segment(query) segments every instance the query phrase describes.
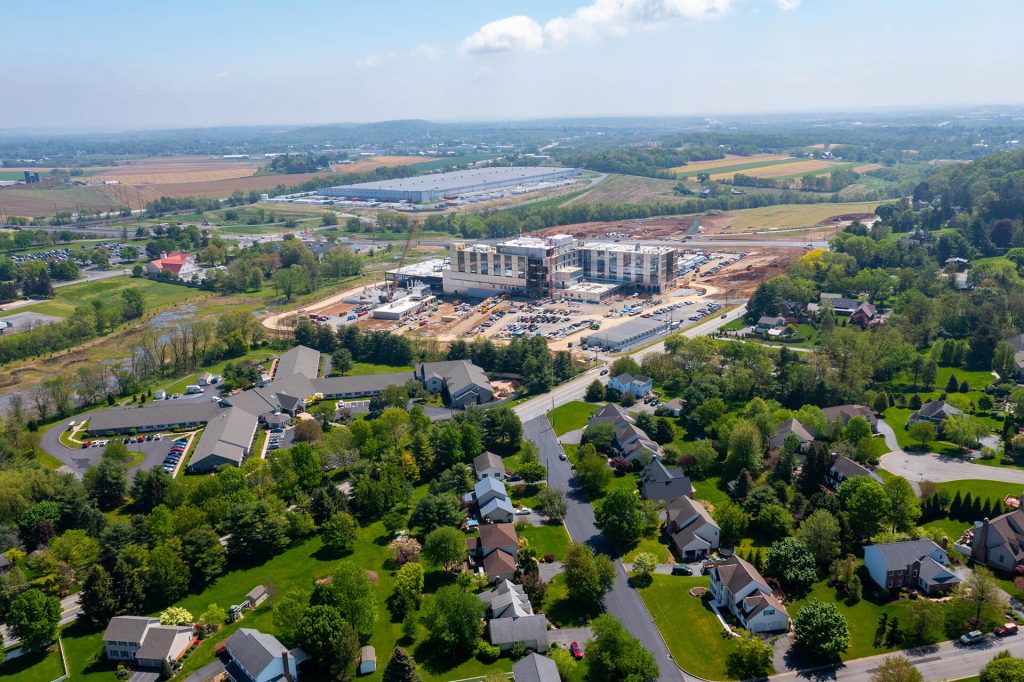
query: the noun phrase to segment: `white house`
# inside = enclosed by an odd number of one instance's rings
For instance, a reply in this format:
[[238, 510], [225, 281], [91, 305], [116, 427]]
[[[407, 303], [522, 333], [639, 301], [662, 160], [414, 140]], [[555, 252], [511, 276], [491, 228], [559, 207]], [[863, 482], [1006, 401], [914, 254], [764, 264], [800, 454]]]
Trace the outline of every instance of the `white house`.
[[771, 632], [788, 630], [790, 622], [788, 613], [764, 578], [751, 564], [734, 555], [725, 562], [714, 566], [710, 572], [710, 591], [714, 599], [715, 608], [726, 609], [739, 621], [742, 627], [751, 632]]
[[158, 618], [131, 616], [118, 616], [111, 619], [103, 635], [105, 653], [108, 660], [133, 662], [140, 668], [160, 671], [165, 661], [172, 663], [181, 657], [193, 641], [193, 630], [191, 626], [161, 625]]
[[297, 659], [305, 657], [304, 652], [289, 650], [272, 635], [248, 628], [240, 628], [226, 640], [225, 648], [230, 660], [226, 667], [228, 675], [236, 682], [274, 682], [287, 679], [298, 680]]
[[504, 479], [505, 469], [502, 458], [495, 454], [486, 450], [473, 460], [474, 471], [478, 480], [486, 478], [494, 478], [500, 480]]
[[618, 391], [623, 394], [628, 392], [637, 397], [645, 396], [653, 390], [653, 381], [650, 377], [642, 376], [636, 376], [625, 373], [609, 379], [608, 387]]
[[667, 526], [672, 542], [683, 561], [691, 561], [699, 559], [718, 549], [720, 545], [720, 529], [706, 508], [699, 502], [685, 496], [681, 496], [668, 502], [666, 506]]

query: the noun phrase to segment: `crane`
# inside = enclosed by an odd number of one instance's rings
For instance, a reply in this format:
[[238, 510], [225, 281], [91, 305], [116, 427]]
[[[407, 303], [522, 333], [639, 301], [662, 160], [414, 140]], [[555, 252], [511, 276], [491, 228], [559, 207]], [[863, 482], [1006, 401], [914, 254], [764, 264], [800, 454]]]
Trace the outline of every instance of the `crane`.
[[409, 224], [409, 232], [399, 262], [395, 277], [388, 288], [386, 302], [392, 302], [397, 291], [399, 279], [401, 275], [401, 270], [405, 265], [414, 237], [418, 221], [412, 219]]

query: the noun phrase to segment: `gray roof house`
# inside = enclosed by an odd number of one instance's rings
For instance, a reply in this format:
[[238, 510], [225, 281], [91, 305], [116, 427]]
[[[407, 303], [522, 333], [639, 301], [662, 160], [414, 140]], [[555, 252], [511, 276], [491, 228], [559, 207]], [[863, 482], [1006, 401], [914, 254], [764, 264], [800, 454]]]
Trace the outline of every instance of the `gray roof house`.
[[467, 360], [419, 363], [415, 368], [414, 375], [431, 393], [440, 393], [445, 390], [453, 407], [460, 408], [493, 401], [493, 387], [482, 369]]
[[305, 656], [304, 652], [289, 650], [272, 635], [248, 628], [240, 628], [227, 639], [225, 648], [230, 660], [227, 666], [228, 675], [236, 682], [275, 682], [286, 679], [285, 665], [293, 680], [298, 679], [297, 665]]
[[912, 424], [920, 421], [929, 421], [937, 425], [941, 425], [947, 418], [957, 415], [964, 414], [961, 410], [941, 400], [934, 400], [924, 403], [918, 411], [911, 414], [908, 420], [908, 424]]
[[872, 478], [882, 484], [881, 477], [861, 464], [842, 455], [838, 455], [833, 458], [829, 469], [826, 473], [825, 480], [828, 485], [833, 489], [837, 489], [844, 481], [857, 476], [867, 476]]
[[654, 459], [642, 469], [640, 483], [640, 491], [643, 498], [655, 502], [665, 502], [683, 496], [692, 496], [693, 488], [690, 480], [680, 468], [668, 468], [659, 459]]
[[320, 352], [307, 346], [298, 345], [279, 356], [274, 374], [275, 379], [288, 377], [298, 374], [311, 379], [315, 378], [319, 375], [320, 361]]
[[921, 539], [871, 545], [864, 547], [864, 564], [871, 577], [881, 588], [891, 591], [903, 589], [919, 589], [927, 595], [945, 594], [961, 581], [949, 567], [949, 560], [947, 551], [928, 538]]
[[513, 665], [513, 675], [515, 682], [562, 682], [557, 667], [552, 659], [537, 653], [532, 653]]
[[344, 376], [336, 376], [314, 379], [312, 383], [315, 391], [323, 394], [325, 398], [339, 399], [380, 395], [387, 386], [403, 386], [415, 377], [413, 371], [396, 373]]
[[514, 517], [514, 508], [508, 497], [504, 483], [501, 479], [494, 477], [486, 477], [479, 479], [472, 492], [466, 494], [463, 498], [465, 502], [478, 505], [481, 518], [495, 523], [502, 522], [511, 522]]
[[504, 478], [505, 470], [504, 464], [502, 458], [495, 454], [488, 451], [484, 451], [473, 460], [474, 471], [478, 480], [485, 478], [496, 478], [500, 480]]
[[546, 617], [534, 613], [532, 606], [523, 588], [507, 579], [498, 582], [495, 588], [477, 595], [486, 606], [489, 619], [488, 630], [492, 645], [497, 646], [503, 650], [508, 650], [517, 642], [522, 642], [526, 647], [539, 651], [545, 651], [549, 648]]
[[971, 548], [971, 557], [975, 562], [1010, 573], [1014, 572], [1017, 566], [1024, 564], [1024, 509], [1019, 508], [989, 520], [983, 520], [981, 526], [967, 532], [968, 544]]
[[209, 421], [191, 457], [188, 469], [192, 472], [209, 472], [225, 464], [240, 466], [245, 457], [250, 453], [250, 448], [258, 426], [258, 417], [239, 408], [232, 407], [223, 410]]
[[878, 419], [870, 408], [864, 405], [852, 404], [847, 404], [822, 408], [822, 411], [830, 423], [845, 426], [850, 419], [857, 416], [862, 417], [867, 420], [873, 431], [877, 430]]
[[797, 419], [790, 419], [779, 424], [769, 441], [769, 446], [773, 449], [779, 449], [783, 447], [786, 437], [791, 434], [796, 435], [800, 442], [799, 450], [804, 452], [808, 448], [814, 437], [807, 428], [805, 428]]
[[609, 403], [596, 411], [588, 420], [588, 425], [593, 425], [597, 423], [608, 422], [615, 424], [621, 421], [631, 424], [636, 420], [622, 407], [614, 403]]
[[192, 626], [161, 625], [159, 619], [155, 618], [134, 616], [117, 616], [110, 620], [103, 636], [106, 657], [110, 660], [133, 662], [140, 668], [160, 670], [164, 661], [173, 662], [179, 659], [193, 641], [193, 631]]
[[685, 561], [691, 561], [702, 558], [720, 547], [720, 528], [704, 505], [685, 495], [669, 501], [666, 506], [666, 525], [677, 554]]

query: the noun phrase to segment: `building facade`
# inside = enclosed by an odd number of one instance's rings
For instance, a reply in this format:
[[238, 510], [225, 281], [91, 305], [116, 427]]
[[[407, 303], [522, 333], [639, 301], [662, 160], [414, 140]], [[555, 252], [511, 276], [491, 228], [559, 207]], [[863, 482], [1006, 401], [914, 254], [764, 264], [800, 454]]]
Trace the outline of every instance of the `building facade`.
[[588, 281], [629, 285], [633, 290], [651, 293], [661, 293], [674, 287], [677, 273], [677, 250], [671, 247], [601, 242], [586, 242], [579, 249], [579, 266], [582, 270], [582, 277]]

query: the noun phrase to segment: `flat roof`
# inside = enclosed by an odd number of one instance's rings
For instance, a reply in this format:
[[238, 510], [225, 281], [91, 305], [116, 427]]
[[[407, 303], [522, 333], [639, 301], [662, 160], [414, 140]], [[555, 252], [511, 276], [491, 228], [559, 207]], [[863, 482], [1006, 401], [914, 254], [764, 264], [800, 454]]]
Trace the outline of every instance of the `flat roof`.
[[643, 253], [658, 254], [676, 251], [674, 247], [648, 245], [637, 243], [625, 243], [594, 241], [583, 243], [581, 248], [585, 249], [600, 250], [630, 253]]
[[431, 296], [424, 298], [416, 296], [407, 296], [375, 308], [372, 312], [383, 312], [400, 313], [405, 312], [426, 304], [433, 297]]
[[639, 334], [658, 329], [667, 329], [669, 326], [667, 322], [658, 320], [638, 317], [620, 325], [591, 333], [587, 338], [588, 345], [592, 344], [592, 339], [598, 339], [606, 343], [620, 343], [631, 339]]
[[446, 268], [445, 258], [438, 258], [410, 264], [387, 271], [388, 275], [399, 275], [407, 277], [436, 277], [441, 276], [441, 271]]
[[563, 167], [549, 167], [534, 166], [530, 167], [492, 167], [432, 174], [412, 177], [335, 186], [330, 189], [350, 188], [355, 189], [379, 189], [405, 191], [443, 191], [488, 182], [528, 182], [540, 180], [549, 175], [561, 172], [568, 172], [575, 169]]
[[593, 292], [603, 292], [619, 288], [622, 283], [607, 283], [585, 282], [580, 282], [567, 287], [566, 290], [570, 291]]

